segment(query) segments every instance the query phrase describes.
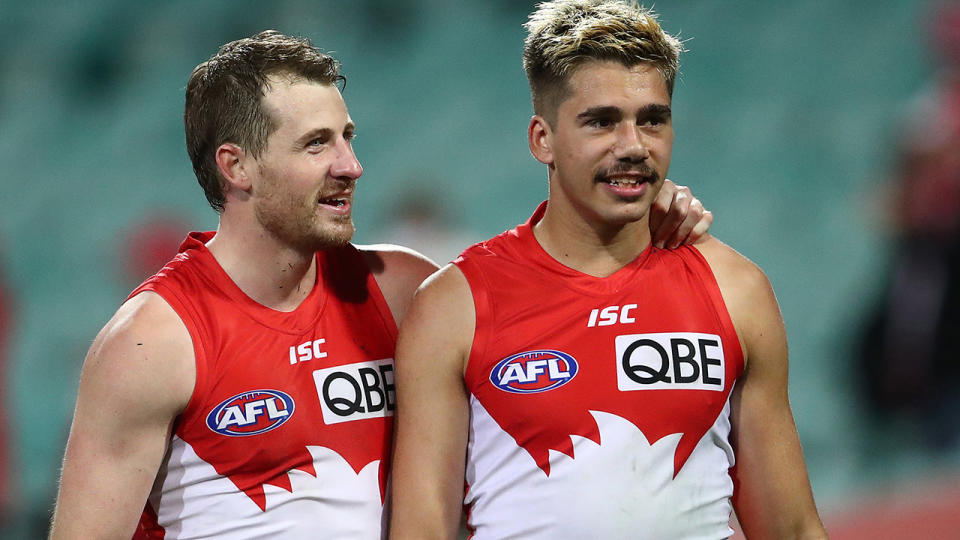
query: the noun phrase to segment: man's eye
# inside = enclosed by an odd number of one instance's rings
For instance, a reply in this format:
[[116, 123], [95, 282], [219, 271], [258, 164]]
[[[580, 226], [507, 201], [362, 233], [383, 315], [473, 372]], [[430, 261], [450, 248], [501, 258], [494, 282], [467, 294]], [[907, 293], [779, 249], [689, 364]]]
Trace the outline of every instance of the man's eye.
[[314, 139], [308, 142], [308, 146], [311, 147], [316, 147], [320, 146], [323, 142], [321, 139], [317, 138]]
[[592, 127], [601, 128], [605, 128], [609, 127], [614, 123], [609, 119], [604, 119], [594, 119], [589, 121], [588, 124]]

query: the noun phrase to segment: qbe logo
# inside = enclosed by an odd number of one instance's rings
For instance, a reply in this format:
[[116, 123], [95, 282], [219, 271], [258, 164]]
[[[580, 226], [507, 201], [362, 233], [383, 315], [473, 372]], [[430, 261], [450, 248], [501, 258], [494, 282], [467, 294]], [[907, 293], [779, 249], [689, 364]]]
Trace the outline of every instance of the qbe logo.
[[490, 381], [500, 389], [512, 393], [537, 393], [551, 390], [563, 385], [572, 380], [578, 370], [578, 365], [575, 359], [569, 354], [555, 350], [535, 350], [515, 354], [503, 359], [495, 365], [490, 374]]
[[267, 432], [277, 428], [292, 417], [295, 407], [293, 399], [286, 393], [275, 390], [256, 390], [235, 395], [221, 402], [207, 415], [206, 424], [210, 429], [220, 434], [234, 437], [255, 435]]
[[657, 333], [624, 335], [615, 337], [618, 388], [623, 391], [663, 389], [689, 389], [722, 391], [724, 387], [725, 364], [721, 337], [716, 335], [697, 333]]
[[392, 416], [395, 406], [393, 359], [384, 359], [338, 366], [314, 371], [313, 375], [321, 406], [324, 422], [329, 425], [349, 421], [388, 416]]

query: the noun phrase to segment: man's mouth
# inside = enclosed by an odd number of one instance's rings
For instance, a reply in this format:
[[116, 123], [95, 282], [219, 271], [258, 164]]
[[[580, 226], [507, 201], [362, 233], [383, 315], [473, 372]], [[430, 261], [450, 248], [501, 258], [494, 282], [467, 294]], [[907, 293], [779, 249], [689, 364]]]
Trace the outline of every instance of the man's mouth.
[[634, 188], [639, 186], [644, 183], [655, 184], [658, 179], [658, 175], [657, 171], [649, 167], [641, 167], [639, 168], [626, 170], [622, 169], [618, 170], [606, 170], [598, 171], [595, 180], [600, 183], [605, 183], [615, 187], [630, 188]]
[[351, 193], [339, 193], [326, 196], [322, 196], [318, 198], [318, 205], [326, 211], [335, 215], [344, 216], [349, 216], [352, 208], [352, 200]]
[[349, 203], [349, 198], [345, 196], [335, 196], [331, 197], [322, 197], [319, 199], [319, 203], [324, 205], [336, 207], [342, 207]]
[[635, 187], [644, 182], [650, 182], [651, 179], [647, 177], [613, 177], [603, 179], [602, 181], [611, 185], [619, 187]]

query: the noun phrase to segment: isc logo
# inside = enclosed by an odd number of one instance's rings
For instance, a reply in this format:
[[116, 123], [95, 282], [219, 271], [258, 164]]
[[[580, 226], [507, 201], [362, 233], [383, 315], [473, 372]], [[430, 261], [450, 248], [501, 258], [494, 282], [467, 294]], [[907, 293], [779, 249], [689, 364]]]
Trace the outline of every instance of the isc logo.
[[393, 359], [385, 359], [338, 366], [314, 371], [313, 375], [321, 406], [324, 423], [331, 424], [393, 415], [395, 400], [393, 369]]
[[721, 338], [717, 335], [696, 333], [656, 333], [617, 336], [615, 340], [617, 363], [618, 388], [625, 391], [659, 389], [693, 389], [721, 391], [724, 387], [725, 365]]
[[218, 433], [230, 436], [247, 436], [259, 434], [275, 429], [291, 418], [295, 407], [293, 399], [286, 393], [274, 390], [257, 390], [236, 395], [225, 400], [215, 407], [208, 415], [206, 421], [208, 427]]
[[289, 349], [289, 363], [292, 365], [301, 362], [309, 361], [315, 359], [327, 358], [327, 353], [320, 349], [325, 343], [326, 339], [322, 338], [321, 339], [304, 342], [297, 346], [291, 346]]
[[535, 350], [516, 354], [501, 360], [492, 370], [490, 376], [491, 382], [501, 390], [514, 393], [536, 393], [554, 389], [565, 384], [574, 378], [578, 370], [578, 365], [575, 359], [569, 354], [554, 350]]
[[609, 326], [617, 323], [624, 324], [636, 323], [636, 319], [629, 313], [639, 306], [636, 304], [628, 304], [621, 306], [609, 306], [602, 308], [593, 309], [590, 314], [587, 327], [604, 326]]

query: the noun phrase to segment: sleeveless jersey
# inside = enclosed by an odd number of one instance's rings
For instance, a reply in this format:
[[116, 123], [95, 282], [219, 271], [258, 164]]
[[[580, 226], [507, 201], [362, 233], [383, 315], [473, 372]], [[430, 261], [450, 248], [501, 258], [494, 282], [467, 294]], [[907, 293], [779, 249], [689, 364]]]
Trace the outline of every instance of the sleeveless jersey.
[[476, 309], [476, 331], [465, 374], [471, 409], [466, 469], [468, 524], [476, 539], [585, 538], [624, 539], [725, 538], [733, 534], [728, 525], [731, 510], [733, 451], [729, 441], [729, 395], [744, 366], [740, 345], [711, 269], [697, 249], [685, 246], [672, 251], [649, 248], [620, 270], [607, 278], [596, 278], [568, 268], [547, 254], [534, 237], [532, 227], [545, 214], [545, 202], [526, 224], [465, 250], [454, 262], [468, 279]]
[[392, 360], [397, 329], [388, 307], [360, 252], [352, 245], [317, 253], [317, 281], [309, 296], [292, 312], [278, 312], [251, 300], [234, 284], [204, 245], [213, 233], [191, 233], [174, 259], [130, 295], [154, 290], [174, 309], [190, 332], [196, 361], [196, 385], [188, 406], [175, 422], [169, 447], [134, 538], [306, 538], [381, 539], [381, 524], [394, 404]]

